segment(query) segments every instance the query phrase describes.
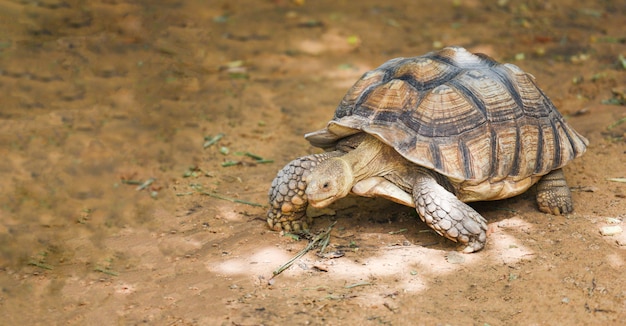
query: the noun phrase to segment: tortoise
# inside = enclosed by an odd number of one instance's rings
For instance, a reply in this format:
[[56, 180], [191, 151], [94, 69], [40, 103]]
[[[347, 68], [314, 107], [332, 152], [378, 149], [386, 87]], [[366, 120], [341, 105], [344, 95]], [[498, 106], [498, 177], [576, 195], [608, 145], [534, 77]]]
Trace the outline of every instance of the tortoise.
[[377, 68], [364, 74], [349, 90], [338, 106], [332, 119], [325, 128], [305, 135], [309, 143], [327, 152], [297, 158], [286, 165], [276, 176], [269, 191], [270, 206], [267, 221], [271, 229], [292, 231], [307, 230], [313, 220], [306, 215], [306, 206], [325, 207], [350, 193], [367, 197], [382, 197], [416, 209], [421, 219], [437, 233], [459, 243], [459, 250], [466, 253], [482, 250], [486, 241], [487, 221], [466, 202], [504, 199], [521, 194], [536, 184], [536, 200], [540, 211], [557, 215], [570, 213], [573, 209], [571, 193], [561, 168], [585, 152], [588, 141], [568, 125], [550, 100], [536, 84], [534, 77], [512, 64], [501, 64], [484, 54], [474, 54], [461, 47], [447, 47], [418, 57], [391, 59]]

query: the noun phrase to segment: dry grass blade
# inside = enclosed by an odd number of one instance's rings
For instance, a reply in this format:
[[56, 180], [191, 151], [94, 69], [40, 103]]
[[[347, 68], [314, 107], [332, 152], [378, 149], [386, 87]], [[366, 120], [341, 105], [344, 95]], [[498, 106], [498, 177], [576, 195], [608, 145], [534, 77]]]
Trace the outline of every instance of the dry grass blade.
[[245, 200], [234, 198], [223, 196], [219, 194], [215, 193], [211, 193], [203, 190], [201, 185], [195, 184], [191, 184], [190, 187], [200, 194], [223, 200], [230, 201], [230, 202], [244, 204], [256, 207], [265, 207], [265, 205]]
[[116, 272], [107, 268], [100, 267], [96, 267], [95, 269], [94, 267], [94, 271], [100, 272], [108, 275], [115, 276], [119, 276], [119, 273]]
[[200, 194], [209, 196], [211, 197], [236, 203], [244, 204], [256, 207], [266, 207], [262, 204], [256, 203], [244, 200], [233, 198], [223, 196], [218, 194], [206, 192], [207, 191], [199, 191]]
[[220, 133], [213, 137], [207, 136], [203, 139], [205, 139], [204, 145], [203, 143], [203, 148], [206, 148], [215, 144], [216, 143], [226, 135], [224, 133]]
[[273, 272], [272, 278], [268, 281], [271, 282], [274, 277], [278, 275], [291, 266], [300, 258], [310, 251], [316, 248], [320, 248], [320, 254], [324, 251], [329, 242], [330, 236], [331, 231], [336, 222], [333, 222], [327, 229], [316, 236], [311, 240], [307, 246], [286, 263], [282, 265]]
[[157, 180], [154, 178], [149, 178], [148, 180], [144, 182], [136, 188], [136, 191], [140, 191], [145, 189]]
[[44, 269], [51, 270], [55, 269], [51, 265], [40, 262], [35, 261], [31, 261], [27, 263], [30, 265], [35, 266]]
[[372, 285], [372, 283], [368, 282], [358, 282], [360, 283], [356, 283], [349, 285], [347, 285], [343, 288], [349, 289], [360, 286], [365, 286]]
[[626, 122], [626, 117], [624, 118], [618, 119], [618, 120], [614, 122], [606, 128], [608, 129], [606, 130], [611, 130], [616, 127], [625, 122]]

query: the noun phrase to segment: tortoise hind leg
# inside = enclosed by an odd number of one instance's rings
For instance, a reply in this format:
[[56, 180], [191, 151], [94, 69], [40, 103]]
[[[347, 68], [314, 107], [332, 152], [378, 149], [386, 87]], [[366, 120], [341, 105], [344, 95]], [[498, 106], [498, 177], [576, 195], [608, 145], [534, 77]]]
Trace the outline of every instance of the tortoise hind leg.
[[538, 205], [540, 211], [556, 215], [566, 214], [573, 211], [573, 205], [570, 190], [566, 182], [562, 169], [557, 169], [543, 176], [537, 183], [537, 194], [536, 198]]
[[459, 250], [465, 253], [471, 253], [482, 249], [485, 246], [487, 225], [485, 219], [471, 207], [461, 201], [453, 194], [440, 185], [433, 176], [421, 172], [416, 178], [413, 190], [413, 197], [418, 212], [421, 218], [425, 223], [439, 234], [461, 244]]

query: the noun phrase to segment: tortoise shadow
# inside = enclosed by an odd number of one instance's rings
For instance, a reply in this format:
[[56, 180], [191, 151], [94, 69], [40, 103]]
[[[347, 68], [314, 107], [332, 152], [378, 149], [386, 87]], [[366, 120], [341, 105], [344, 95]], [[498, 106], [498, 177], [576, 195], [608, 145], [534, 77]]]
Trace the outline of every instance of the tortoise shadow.
[[[342, 233], [351, 235], [348, 244], [338, 241], [337, 248], [344, 250], [358, 246], [356, 234], [376, 234], [400, 246], [415, 245], [445, 251], [456, 250], [457, 243], [439, 235], [422, 221], [414, 208], [405, 206], [380, 198], [367, 198], [350, 195], [334, 203], [322, 212], [326, 214], [314, 218], [312, 231], [325, 228], [336, 220], [335, 229]], [[534, 186], [529, 191], [511, 198], [495, 201], [485, 201], [469, 203], [472, 207], [486, 219], [489, 226], [487, 243], [489, 243], [489, 234], [493, 232], [494, 227], [503, 221], [518, 217], [523, 221], [525, 215], [541, 214], [537, 209], [534, 194]], [[344, 234], [343, 239], [349, 239]]]

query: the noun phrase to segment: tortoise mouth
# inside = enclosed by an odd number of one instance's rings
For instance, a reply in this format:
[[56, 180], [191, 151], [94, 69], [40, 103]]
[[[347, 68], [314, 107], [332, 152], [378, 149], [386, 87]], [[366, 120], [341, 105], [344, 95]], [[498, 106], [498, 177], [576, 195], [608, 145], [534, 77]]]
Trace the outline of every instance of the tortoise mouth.
[[326, 207], [331, 204], [338, 199], [335, 195], [330, 197], [322, 195], [317, 195], [313, 194], [311, 195], [307, 195], [307, 199], [308, 199], [310, 205], [315, 208], [322, 208]]

